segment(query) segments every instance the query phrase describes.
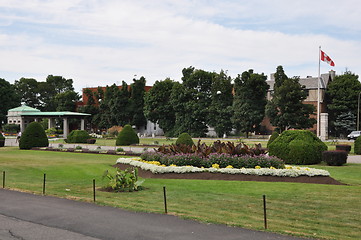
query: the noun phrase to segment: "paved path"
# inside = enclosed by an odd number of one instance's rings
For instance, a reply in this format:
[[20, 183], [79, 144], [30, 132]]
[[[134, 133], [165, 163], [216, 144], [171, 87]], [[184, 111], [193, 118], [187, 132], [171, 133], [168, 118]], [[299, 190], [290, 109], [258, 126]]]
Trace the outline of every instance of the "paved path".
[[160, 239], [183, 240], [220, 240], [236, 239], [259, 240], [272, 240], [301, 239], [289, 236], [285, 236], [266, 232], [255, 231], [233, 227], [229, 227], [222, 225], [204, 224], [189, 220], [184, 220], [174, 216], [160, 214], [142, 213], [137, 213], [111, 207], [99, 206], [95, 204], [80, 202], [52, 197], [36, 195], [2, 189], [0, 189], [0, 239], [5, 240], [21, 239], [25, 240], [60, 239], [90, 240], [95, 239], [112, 239], [153, 240]]

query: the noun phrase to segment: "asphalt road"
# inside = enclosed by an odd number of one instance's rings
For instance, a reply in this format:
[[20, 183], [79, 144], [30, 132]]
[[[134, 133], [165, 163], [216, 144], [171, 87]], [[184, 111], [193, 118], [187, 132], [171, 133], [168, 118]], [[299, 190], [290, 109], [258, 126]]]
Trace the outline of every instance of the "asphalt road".
[[289, 236], [285, 236], [266, 232], [255, 231], [233, 227], [228, 227], [223, 225], [205, 224], [189, 220], [184, 220], [174, 216], [161, 214], [141, 213], [131, 212], [116, 208], [101, 206], [91, 203], [86, 203], [46, 196], [34, 195], [32, 194], [0, 189], [0, 240], [9, 240], [20, 239], [24, 240], [61, 239], [83, 240], [102, 239], [113, 239], [152, 240], [160, 239], [183, 240], [226, 240], [231, 239], [264, 240], [262, 239], [272, 240], [301, 239]]

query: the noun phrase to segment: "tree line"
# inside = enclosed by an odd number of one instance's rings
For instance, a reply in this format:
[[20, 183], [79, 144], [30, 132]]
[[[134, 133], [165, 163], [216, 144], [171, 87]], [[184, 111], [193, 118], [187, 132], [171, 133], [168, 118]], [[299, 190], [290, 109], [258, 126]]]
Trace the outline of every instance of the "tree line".
[[[147, 120], [158, 123], [167, 136], [176, 136], [183, 132], [187, 132], [195, 137], [205, 136], [209, 126], [213, 128], [218, 136], [228, 135], [234, 129], [247, 135], [251, 132], [262, 132], [261, 123], [265, 116], [269, 117], [271, 122], [280, 132], [290, 128], [303, 129], [312, 127], [316, 120], [309, 117], [316, 112], [314, 106], [302, 103], [307, 97], [307, 91], [299, 82], [299, 77], [288, 78], [281, 65], [276, 68], [274, 87], [269, 102], [266, 97], [270, 86], [266, 83], [267, 75], [256, 73], [252, 70], [245, 71], [233, 78], [224, 71], [217, 73], [191, 67], [182, 69], [182, 77], [180, 82], [169, 79], [158, 80], [148, 92], [145, 91], [146, 80], [143, 76], [135, 80], [129, 85], [123, 80], [121, 89], [114, 84], [104, 88], [98, 87], [96, 91], [84, 88], [84, 93], [88, 100], [84, 106], [76, 108], [76, 104], [80, 98], [79, 94], [74, 91], [73, 80], [58, 76], [49, 75], [43, 83], [31, 78], [22, 78], [11, 84], [4, 79], [0, 79], [0, 100], [2, 104], [0, 114], [0, 124], [6, 123], [7, 110], [23, 103], [29, 106], [45, 111], [76, 111], [93, 114], [87, 119], [92, 128], [105, 129], [117, 125], [123, 126], [129, 124], [139, 127], [144, 126]], [[329, 116], [329, 126], [330, 134], [336, 136], [346, 134], [350, 131], [356, 129], [358, 98], [361, 91], [361, 84], [358, 80], [358, 76], [347, 70], [343, 75], [339, 75], [327, 86], [325, 99]]]

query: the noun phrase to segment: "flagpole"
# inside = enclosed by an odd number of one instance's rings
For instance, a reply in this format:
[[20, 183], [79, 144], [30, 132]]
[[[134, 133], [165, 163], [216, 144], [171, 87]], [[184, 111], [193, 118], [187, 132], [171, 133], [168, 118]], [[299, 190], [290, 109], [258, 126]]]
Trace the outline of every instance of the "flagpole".
[[318, 65], [318, 86], [317, 103], [317, 131], [316, 129], [317, 133], [317, 136], [320, 137], [320, 110], [321, 112], [320, 105], [320, 79], [321, 81], [320, 76], [320, 61], [321, 55], [320, 57], [321, 51], [321, 46], [319, 46], [319, 50]]

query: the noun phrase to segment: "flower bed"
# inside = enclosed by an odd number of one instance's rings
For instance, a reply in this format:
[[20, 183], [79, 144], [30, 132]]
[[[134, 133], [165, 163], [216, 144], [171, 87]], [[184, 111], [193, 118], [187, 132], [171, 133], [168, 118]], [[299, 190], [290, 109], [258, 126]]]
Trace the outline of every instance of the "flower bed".
[[241, 174], [250, 175], [265, 176], [288, 177], [293, 177], [306, 176], [310, 177], [317, 176], [326, 176], [326, 177], [330, 175], [328, 171], [310, 168], [288, 166], [284, 169], [277, 169], [273, 167], [267, 168], [261, 168], [259, 165], [254, 168], [234, 168], [228, 167], [224, 168], [220, 168], [218, 164], [213, 164], [213, 166], [209, 168], [188, 166], [178, 166], [174, 165], [166, 166], [157, 161], [145, 161], [139, 158], [120, 158], [117, 160], [117, 164], [125, 164], [133, 166], [138, 167], [143, 170], [149, 171], [155, 174], [174, 173], [200, 173], [204, 172], [213, 173], [234, 174], [232, 175]]
[[141, 159], [150, 162], [156, 161], [163, 165], [169, 166], [172, 165], [183, 166], [190, 165], [194, 167], [199, 167], [210, 168], [214, 164], [218, 164], [220, 168], [225, 168], [229, 167], [234, 168], [254, 168], [258, 166], [262, 168], [268, 168], [285, 169], [284, 161], [276, 157], [269, 156], [264, 154], [256, 155], [233, 155], [225, 153], [210, 153], [207, 157], [194, 153], [188, 153], [166, 154], [158, 152], [145, 152], [141, 155]]

